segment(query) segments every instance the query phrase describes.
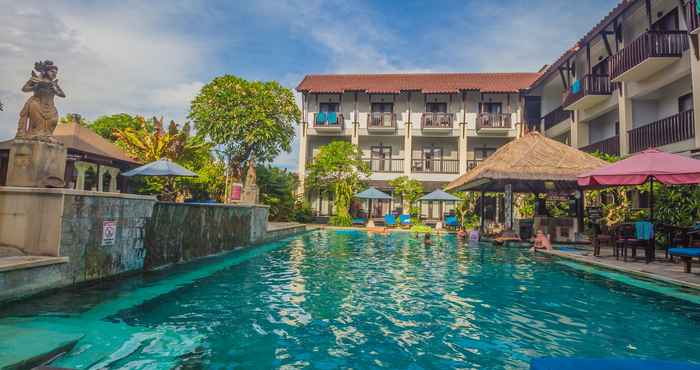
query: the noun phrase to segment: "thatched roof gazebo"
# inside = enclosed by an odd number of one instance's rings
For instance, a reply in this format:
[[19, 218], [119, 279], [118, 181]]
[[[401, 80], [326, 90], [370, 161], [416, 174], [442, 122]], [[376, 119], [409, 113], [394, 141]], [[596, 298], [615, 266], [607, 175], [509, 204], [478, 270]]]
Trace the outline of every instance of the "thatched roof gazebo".
[[494, 192], [504, 192], [507, 184], [512, 187], [512, 192], [529, 193], [542, 193], [564, 191], [572, 191], [577, 189], [577, 175], [602, 167], [608, 163], [589, 154], [554, 140], [548, 138], [537, 132], [531, 132], [503, 146], [481, 163], [457, 179], [448, 184], [446, 191], [464, 191], [464, 190]]

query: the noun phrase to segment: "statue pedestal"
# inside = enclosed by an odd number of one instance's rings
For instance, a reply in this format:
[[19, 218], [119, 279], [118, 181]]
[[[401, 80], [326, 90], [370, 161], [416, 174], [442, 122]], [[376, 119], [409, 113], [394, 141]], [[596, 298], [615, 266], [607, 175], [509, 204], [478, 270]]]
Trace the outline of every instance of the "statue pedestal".
[[240, 203], [258, 204], [259, 200], [259, 188], [255, 185], [245, 185], [242, 190], [241, 198]]
[[23, 139], [15, 139], [12, 144], [9, 155], [7, 179], [6, 186], [27, 187], [64, 187], [65, 184], [64, 180], [67, 151], [63, 144]]

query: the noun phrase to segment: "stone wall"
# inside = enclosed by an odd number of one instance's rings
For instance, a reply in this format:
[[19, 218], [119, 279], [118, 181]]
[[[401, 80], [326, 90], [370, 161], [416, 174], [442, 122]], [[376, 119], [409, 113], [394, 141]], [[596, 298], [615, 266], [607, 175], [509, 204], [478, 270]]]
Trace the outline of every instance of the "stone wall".
[[154, 208], [153, 216], [146, 228], [146, 237], [145, 246], [146, 250], [145, 263], [145, 269], [154, 269], [176, 263], [186, 262], [194, 259], [217, 254], [245, 245], [259, 243], [264, 241], [267, 228], [268, 207], [259, 205], [232, 205], [177, 203], [157, 203]]

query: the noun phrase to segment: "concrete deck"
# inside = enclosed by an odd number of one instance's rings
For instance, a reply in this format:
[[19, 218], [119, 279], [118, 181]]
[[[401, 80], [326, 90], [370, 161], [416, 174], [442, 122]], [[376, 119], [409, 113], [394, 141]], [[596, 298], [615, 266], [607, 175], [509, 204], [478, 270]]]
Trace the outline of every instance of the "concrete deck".
[[67, 257], [57, 257], [35, 256], [11, 256], [0, 258], [0, 272], [31, 268], [51, 265], [56, 264], [67, 263], [70, 259]]
[[677, 257], [674, 263], [664, 259], [664, 253], [657, 250], [657, 259], [651, 263], [646, 264], [644, 260], [643, 251], [638, 255], [636, 260], [629, 257], [627, 263], [621, 258], [618, 260], [614, 257], [612, 248], [602, 248], [599, 257], [593, 256], [593, 250], [580, 250], [575, 252], [569, 251], [537, 251], [540, 253], [551, 255], [568, 259], [587, 264], [601, 267], [643, 277], [681, 286], [700, 290], [700, 264], [696, 263], [693, 264], [693, 272], [689, 273], [684, 273], [684, 266]]

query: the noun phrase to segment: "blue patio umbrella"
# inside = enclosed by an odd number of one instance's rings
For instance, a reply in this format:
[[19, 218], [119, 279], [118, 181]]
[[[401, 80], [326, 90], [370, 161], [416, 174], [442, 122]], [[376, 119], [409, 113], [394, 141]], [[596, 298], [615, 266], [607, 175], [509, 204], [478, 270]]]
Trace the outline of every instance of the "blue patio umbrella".
[[434, 191], [418, 199], [418, 200], [423, 201], [458, 201], [461, 199], [440, 189]]
[[133, 169], [122, 174], [122, 176], [132, 177], [133, 176], [152, 176], [175, 177], [181, 176], [182, 177], [197, 177], [197, 174], [167, 159], [161, 159]]
[[[461, 199], [440, 189], [437, 189], [432, 192], [420, 198], [419, 197], [419, 201], [438, 201], [442, 202], [449, 201], [455, 202]], [[442, 212], [442, 206], [440, 210]]]
[[392, 198], [391, 196], [373, 187], [371, 187], [355, 195], [356, 198], [363, 199], [367, 199], [369, 202], [368, 206], [369, 210], [369, 217], [371, 217], [372, 210], [371, 205], [372, 207], [372, 200], [376, 199], [381, 200], [391, 200]]

